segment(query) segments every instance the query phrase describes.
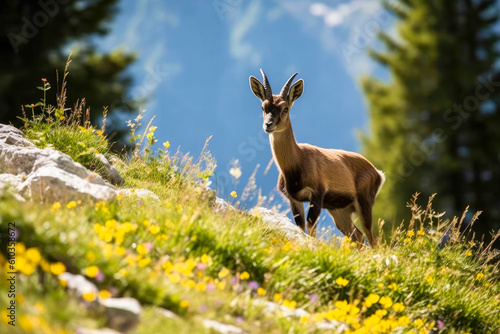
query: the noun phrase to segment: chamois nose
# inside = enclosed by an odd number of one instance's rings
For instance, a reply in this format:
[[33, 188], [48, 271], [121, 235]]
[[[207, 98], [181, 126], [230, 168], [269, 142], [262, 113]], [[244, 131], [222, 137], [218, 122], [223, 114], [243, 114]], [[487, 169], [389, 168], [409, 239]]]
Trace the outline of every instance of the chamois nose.
[[272, 126], [273, 125], [273, 121], [267, 121], [269, 122], [265, 122], [265, 126], [268, 128]]

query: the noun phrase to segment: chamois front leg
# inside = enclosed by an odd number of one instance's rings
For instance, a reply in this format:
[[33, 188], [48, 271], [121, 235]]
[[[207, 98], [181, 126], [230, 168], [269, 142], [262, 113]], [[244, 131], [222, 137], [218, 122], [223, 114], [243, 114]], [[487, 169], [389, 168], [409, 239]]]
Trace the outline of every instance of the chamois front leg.
[[305, 220], [304, 207], [302, 202], [297, 201], [293, 199], [290, 199], [290, 205], [294, 219], [296, 224], [305, 232]]
[[313, 194], [310, 202], [309, 209], [307, 217], [307, 228], [311, 237], [316, 237], [316, 223], [320, 215], [321, 211], [323, 205], [324, 193], [320, 193], [322, 194]]

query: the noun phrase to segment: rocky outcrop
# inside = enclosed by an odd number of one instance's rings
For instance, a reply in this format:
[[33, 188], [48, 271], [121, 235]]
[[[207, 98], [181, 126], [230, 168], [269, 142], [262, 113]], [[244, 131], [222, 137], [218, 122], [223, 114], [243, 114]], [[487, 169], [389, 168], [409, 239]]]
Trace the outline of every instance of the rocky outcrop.
[[11, 126], [0, 124], [0, 188], [4, 188], [7, 184], [11, 184], [23, 198], [39, 201], [48, 201], [52, 202], [59, 201], [66, 202], [74, 200], [84, 200], [89, 198], [95, 200], [108, 200], [116, 197], [116, 191], [114, 187], [103, 180], [101, 176], [88, 170], [80, 164], [74, 161], [67, 155], [51, 148], [41, 149], [26, 139], [21, 131]]

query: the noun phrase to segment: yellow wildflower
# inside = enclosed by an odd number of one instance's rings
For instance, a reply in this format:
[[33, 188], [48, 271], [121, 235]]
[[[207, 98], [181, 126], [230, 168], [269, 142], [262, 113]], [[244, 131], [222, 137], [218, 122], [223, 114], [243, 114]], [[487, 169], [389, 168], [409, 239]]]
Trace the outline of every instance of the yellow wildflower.
[[33, 274], [35, 269], [33, 265], [29, 262], [24, 259], [26, 258], [21, 257], [17, 259], [16, 267], [19, 271], [25, 275], [29, 276], [29, 275]]
[[397, 313], [404, 311], [405, 307], [403, 304], [404, 303], [394, 303], [393, 308]]
[[28, 248], [26, 251], [25, 256], [30, 262], [36, 265], [40, 263], [41, 259], [41, 255], [38, 249], [36, 248]]
[[283, 306], [284, 306], [293, 310], [294, 309], [296, 308], [296, 303], [297, 305], [296, 301], [285, 299], [283, 302]]
[[21, 315], [18, 320], [19, 325], [24, 331], [31, 332], [33, 329], [33, 325], [28, 316], [24, 315]]
[[170, 145], [169, 141], [167, 141], [163, 143], [163, 145], [165, 148], [169, 148], [170, 146]]
[[405, 237], [404, 242], [407, 243], [411, 242], [411, 238], [406, 238]]
[[168, 261], [166, 262], [165, 262], [162, 266], [165, 272], [165, 274], [170, 274], [173, 268], [173, 266], [172, 262]]
[[90, 292], [86, 292], [82, 294], [82, 298], [86, 301], [91, 302], [95, 300], [95, 293], [92, 291], [88, 291]]
[[391, 298], [387, 296], [384, 296], [380, 298], [379, 302], [383, 307], [387, 309], [393, 305], [393, 302]]
[[425, 233], [423, 229], [421, 229], [416, 233], [421, 236], [425, 235]]
[[51, 273], [55, 275], [59, 275], [65, 272], [66, 270], [66, 268], [64, 264], [60, 262], [56, 262], [58, 263], [51, 263], [50, 265], [50, 269]]
[[187, 300], [183, 300], [180, 304], [181, 308], [188, 308], [189, 306], [189, 301]]
[[224, 281], [220, 281], [222, 282], [217, 283], [217, 288], [220, 290], [224, 290], [226, 286], [226, 282]]
[[112, 220], [108, 220], [105, 222], [105, 226], [110, 229], [112, 229], [116, 228], [117, 222], [115, 219], [110, 219]]
[[431, 282], [432, 284], [434, 280], [432, 276], [430, 275], [426, 275], [428, 276], [425, 276], [424, 280], [427, 282], [431, 284]]
[[159, 233], [160, 229], [160, 227], [159, 226], [155, 224], [156, 225], [152, 225], [149, 227], [149, 231], [154, 235], [158, 233]]
[[142, 222], [145, 227], [149, 227], [151, 223], [150, 222], [149, 220], [145, 220]]
[[484, 278], [484, 274], [482, 273], [478, 273], [476, 277], [476, 281], [477, 279], [478, 281]]
[[68, 203], [67, 206], [68, 209], [73, 209], [77, 205], [75, 201], [72, 201]]
[[149, 128], [149, 132], [154, 133], [156, 131], [157, 127], [156, 126], [152, 126]]
[[300, 321], [303, 322], [308, 322], [310, 318], [310, 316], [308, 315], [303, 315], [302, 317], [301, 315]]
[[234, 198], [238, 197], [237, 196], [237, 192], [235, 191], [233, 191], [229, 194]]
[[127, 250], [123, 247], [116, 247], [114, 251], [116, 255], [122, 256], [125, 255], [126, 251]]
[[180, 282], [181, 278], [179, 274], [177, 273], [173, 273], [168, 276], [168, 277], [171, 283], [176, 284]]
[[223, 270], [222, 268], [218, 275], [218, 277], [222, 279], [223, 278], [227, 276], [230, 272], [227, 268], [223, 268]]
[[266, 290], [261, 287], [260, 286], [257, 290], [257, 293], [262, 296], [266, 294]]
[[205, 254], [204, 253], [201, 257], [201, 259], [200, 259], [202, 263], [208, 264], [211, 260], [211, 257], [209, 255]]
[[287, 242], [282, 248], [283, 251], [287, 252], [291, 250], [292, 248], [292, 247], [291, 243], [287, 241]]
[[151, 259], [149, 258], [145, 258], [138, 261], [138, 266], [142, 268], [145, 267], [151, 263]]
[[198, 291], [202, 291], [202, 292], [206, 290], [206, 284], [202, 282], [198, 282], [200, 283], [196, 284], [196, 288]]
[[394, 291], [398, 290], [397, 289], [397, 285], [396, 283], [392, 283], [387, 287], [390, 289]]
[[240, 274], [240, 279], [242, 280], [246, 280], [250, 278], [250, 276], [248, 272], [246, 271], [244, 271], [244, 272]]
[[111, 297], [111, 293], [107, 290], [103, 290], [99, 291], [98, 295], [100, 299], [107, 299]]
[[349, 282], [350, 281], [341, 277], [338, 277], [335, 282], [339, 285], [343, 287], [345, 287]]
[[149, 253], [149, 251], [147, 247], [143, 244], [141, 244], [137, 246], [137, 251], [140, 255], [144, 255], [148, 253]]
[[414, 320], [414, 325], [418, 328], [419, 328], [423, 327], [425, 323], [422, 319], [418, 318]]
[[86, 276], [93, 278], [97, 276], [99, 272], [99, 268], [96, 266], [90, 266], [85, 269]]
[[472, 257], [472, 252], [468, 250], [466, 253], [466, 256], [470, 257], [471, 255]]
[[379, 301], [380, 298], [381, 297], [376, 294], [371, 294], [365, 299], [365, 303], [367, 307], [371, 307], [371, 306]]
[[402, 316], [398, 318], [397, 323], [400, 326], [408, 326], [411, 322], [411, 320], [406, 316]]
[[59, 282], [61, 286], [65, 288], [65, 286], [66, 288], [68, 284], [66, 280], [62, 279], [60, 279]]
[[51, 211], [54, 213], [58, 211], [60, 209], [61, 205], [61, 203], [60, 202], [57, 202], [53, 203], [53, 204], [51, 208]]
[[278, 303], [279, 303], [283, 300], [282, 295], [281, 293], [278, 293], [274, 294], [273, 300]]
[[411, 237], [415, 235], [414, 231], [411, 231], [411, 230], [407, 232], [407, 234], [410, 238]]

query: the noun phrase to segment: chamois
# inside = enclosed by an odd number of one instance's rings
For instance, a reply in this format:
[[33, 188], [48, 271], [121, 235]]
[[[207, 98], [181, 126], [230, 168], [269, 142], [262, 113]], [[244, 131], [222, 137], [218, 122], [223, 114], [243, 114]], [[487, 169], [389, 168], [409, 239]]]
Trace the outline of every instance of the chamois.
[[294, 102], [302, 95], [305, 82], [301, 79], [291, 85], [297, 73], [293, 74], [284, 85], [279, 95], [273, 95], [269, 82], [262, 69], [263, 83], [253, 76], [249, 78], [251, 91], [262, 101], [263, 119], [263, 130], [269, 134], [270, 144], [274, 160], [279, 170], [278, 188], [290, 202], [290, 206], [296, 223], [305, 233], [304, 208], [303, 201], [310, 202], [307, 218], [307, 228], [311, 236], [316, 237], [316, 223], [323, 207], [328, 210], [339, 230], [345, 235], [351, 237], [360, 247], [364, 240], [363, 233], [354, 225], [351, 216], [354, 212], [361, 219], [361, 228], [366, 236], [370, 245], [375, 248], [379, 243], [372, 226], [372, 209], [375, 199], [385, 180], [385, 174], [378, 170], [365, 158], [360, 154], [337, 149], [325, 149], [308, 144], [296, 143], [289, 116], [290, 110]]

